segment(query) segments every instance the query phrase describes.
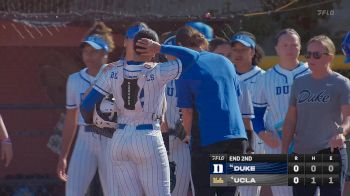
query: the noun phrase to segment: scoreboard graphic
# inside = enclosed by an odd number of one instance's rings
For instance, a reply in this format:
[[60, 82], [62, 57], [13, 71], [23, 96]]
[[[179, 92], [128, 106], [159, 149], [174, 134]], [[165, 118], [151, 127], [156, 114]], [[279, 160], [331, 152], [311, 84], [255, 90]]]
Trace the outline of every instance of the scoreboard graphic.
[[319, 186], [339, 184], [340, 172], [340, 155], [334, 154], [300, 154], [296, 155], [278, 154], [261, 154], [243, 155], [211, 154], [210, 157], [210, 185], [213, 187], [240, 186], [248, 185], [253, 186], [267, 185], [274, 186], [295, 186], [299, 185], [304, 186]]

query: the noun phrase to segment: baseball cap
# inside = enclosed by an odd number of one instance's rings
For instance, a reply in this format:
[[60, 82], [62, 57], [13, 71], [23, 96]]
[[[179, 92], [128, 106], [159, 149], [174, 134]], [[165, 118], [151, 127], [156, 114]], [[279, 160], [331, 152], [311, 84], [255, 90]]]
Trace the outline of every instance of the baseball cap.
[[343, 53], [345, 56], [344, 64], [345, 63], [350, 63], [350, 32], [348, 32], [343, 41], [341, 45]]
[[248, 36], [243, 34], [238, 34], [240, 35], [234, 35], [231, 39], [231, 43], [234, 42], [238, 42], [246, 46], [246, 47], [255, 48], [256, 46], [256, 45], [255, 41]]
[[97, 50], [101, 50], [101, 49], [105, 51], [107, 53], [109, 49], [108, 44], [101, 36], [97, 35], [90, 35], [92, 36], [87, 36], [83, 41], [81, 45], [81, 46], [85, 43], [90, 45], [92, 47]]
[[210, 41], [213, 39], [213, 31], [212, 27], [204, 23], [200, 22], [188, 22], [187, 21], [186, 26], [189, 26], [195, 29], [204, 35], [207, 40]]
[[166, 45], [172, 45], [176, 46], [177, 45], [176, 42], [176, 36], [174, 35], [172, 36], [171, 36], [165, 40], [163, 44]]
[[139, 24], [138, 24], [134, 26], [129, 27], [125, 35], [126, 38], [129, 39], [134, 39], [135, 35], [140, 31], [144, 29], [147, 29], [147, 26], [141, 23]]

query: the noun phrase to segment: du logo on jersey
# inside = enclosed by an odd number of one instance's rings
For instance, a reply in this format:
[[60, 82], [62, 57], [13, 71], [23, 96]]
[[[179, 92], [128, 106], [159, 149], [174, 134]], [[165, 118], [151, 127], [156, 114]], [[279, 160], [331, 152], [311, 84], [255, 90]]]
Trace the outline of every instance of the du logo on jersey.
[[224, 173], [223, 168], [223, 164], [213, 164], [213, 174], [220, 174]]
[[276, 88], [276, 95], [282, 95], [289, 94], [289, 92], [290, 86], [279, 86], [277, 87]]

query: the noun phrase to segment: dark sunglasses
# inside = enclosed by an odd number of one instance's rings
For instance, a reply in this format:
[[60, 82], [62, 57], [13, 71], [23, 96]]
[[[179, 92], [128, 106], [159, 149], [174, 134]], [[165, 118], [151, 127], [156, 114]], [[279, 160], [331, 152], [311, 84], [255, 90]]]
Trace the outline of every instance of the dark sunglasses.
[[306, 51], [305, 57], [306, 59], [310, 59], [312, 57], [315, 59], [319, 59], [323, 56], [321, 55], [329, 55], [329, 53], [323, 52], [317, 52], [319, 51], [315, 52], [312, 52], [308, 51], [307, 53]]

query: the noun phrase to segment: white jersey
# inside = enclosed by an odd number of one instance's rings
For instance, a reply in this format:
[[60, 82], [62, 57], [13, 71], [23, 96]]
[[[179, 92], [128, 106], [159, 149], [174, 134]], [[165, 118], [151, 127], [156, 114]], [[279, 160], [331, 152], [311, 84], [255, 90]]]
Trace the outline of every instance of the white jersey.
[[255, 91], [253, 95], [253, 103], [254, 107], [267, 107], [265, 118], [265, 128], [268, 130], [272, 130], [276, 131], [275, 126], [284, 120], [289, 106], [289, 101], [290, 97], [291, 87], [295, 79], [300, 76], [304, 75], [310, 72], [307, 63], [300, 63], [296, 68], [292, 70], [288, 70], [284, 69], [278, 64], [268, 70], [256, 80]]
[[124, 61], [118, 61], [111, 64], [111, 68], [104, 72], [94, 87], [95, 90], [105, 95], [112, 93], [116, 100], [116, 108], [118, 115], [118, 123], [134, 125], [139, 124], [153, 124], [156, 120], [161, 118], [163, 104], [162, 104], [165, 94], [165, 84], [171, 80], [176, 79], [180, 76], [182, 66], [181, 61], [176, 60], [157, 64], [155, 67], [151, 68], [143, 64], [137, 65], [129, 65]]
[[252, 102], [252, 94], [254, 91], [254, 86], [256, 82], [257, 77], [266, 71], [262, 70], [259, 66], [254, 66], [253, 69], [246, 73], [242, 74], [241, 75], [237, 74], [241, 89], [242, 93], [239, 98], [239, 104], [240, 108], [243, 118], [250, 118], [250, 119], [254, 118], [254, 114]]
[[177, 107], [177, 101], [176, 88], [175, 84], [176, 82], [177, 81], [173, 80], [166, 84], [166, 92], [167, 109], [165, 114], [167, 122], [168, 128], [173, 129], [175, 129], [176, 122], [181, 118], [180, 108]]
[[251, 94], [253, 94], [256, 83], [257, 78], [262, 75], [262, 74], [266, 72], [258, 66], [254, 66], [251, 70], [243, 74], [239, 75], [237, 74], [239, 81], [243, 82], [245, 83], [247, 88]]
[[[78, 72], [74, 73], [69, 76], [67, 81], [66, 98], [66, 109], [70, 109], [79, 108], [80, 105], [82, 101], [83, 96], [87, 89], [95, 82], [98, 77], [96, 77], [92, 76], [87, 73], [87, 68], [84, 68]], [[80, 112], [79, 111], [78, 118], [78, 125], [86, 125], [86, 124], [82, 117]]]

